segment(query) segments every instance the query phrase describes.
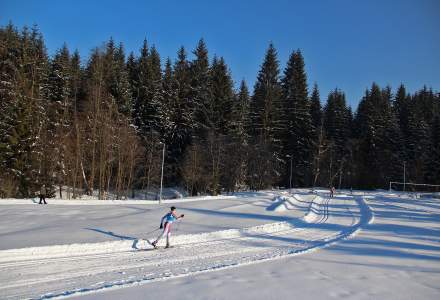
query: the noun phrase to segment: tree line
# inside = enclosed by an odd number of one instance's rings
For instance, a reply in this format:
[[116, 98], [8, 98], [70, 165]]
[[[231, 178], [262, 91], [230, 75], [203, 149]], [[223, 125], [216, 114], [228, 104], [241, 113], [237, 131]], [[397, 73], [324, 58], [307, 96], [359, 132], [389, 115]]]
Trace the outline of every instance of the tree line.
[[426, 87], [410, 95], [402, 84], [393, 94], [391, 87], [379, 87], [375, 82], [367, 89], [354, 114], [347, 104], [344, 92], [338, 89], [331, 91], [323, 106], [317, 83], [309, 88], [303, 55], [299, 49], [292, 52], [285, 67], [281, 70], [274, 44], [269, 44], [251, 93], [243, 79], [236, 90], [229, 69], [223, 57], [209, 57], [206, 43], [201, 38], [190, 58], [184, 46], [180, 48], [174, 61], [169, 58], [163, 60], [155, 47], [144, 41], [138, 53], [125, 54], [124, 45], [111, 39], [100, 47], [94, 48], [83, 64], [78, 50], [72, 53], [64, 44], [52, 57], [48, 56], [43, 37], [37, 27], [18, 29], [11, 24], [0, 29], [0, 197], [32, 197], [43, 184], [57, 194], [68, 186], [68, 197], [76, 198], [83, 194], [96, 195], [105, 200], [111, 194], [120, 199], [132, 196], [135, 190], [149, 190], [157, 188], [161, 177], [162, 150], [165, 149], [164, 182], [166, 186], [182, 186], [192, 195], [235, 191], [245, 189], [256, 190], [275, 187], [335, 186], [341, 188], [386, 188], [389, 181], [402, 181], [404, 161], [407, 181], [440, 184], [440, 94]]

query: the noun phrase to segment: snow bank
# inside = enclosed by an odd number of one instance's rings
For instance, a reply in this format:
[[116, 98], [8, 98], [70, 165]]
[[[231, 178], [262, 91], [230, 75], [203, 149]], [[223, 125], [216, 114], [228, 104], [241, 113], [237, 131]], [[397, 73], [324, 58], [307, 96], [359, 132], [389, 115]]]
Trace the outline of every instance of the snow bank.
[[285, 196], [287, 195], [278, 195], [272, 200], [274, 201], [269, 207], [265, 208], [270, 211], [281, 212], [291, 210], [308, 208], [309, 204], [317, 195], [302, 195], [295, 193], [296, 194]]
[[313, 223], [320, 219], [326, 218], [328, 214], [328, 197], [323, 197], [319, 195], [306, 195], [294, 194], [292, 196], [288, 196], [280, 195], [275, 197], [274, 202], [266, 209], [270, 211], [280, 212], [284, 212], [289, 210], [293, 210], [297, 209], [306, 211], [304, 216], [302, 219], [307, 223]]
[[0, 263], [15, 261], [20, 261], [66, 257], [78, 257], [84, 255], [102, 254], [127, 251], [131, 249], [135, 241], [125, 240], [121, 241], [115, 241], [96, 243], [84, 243], [60, 245], [37, 247], [3, 250], [0, 251]]
[[[322, 216], [323, 210], [322, 212], [322, 208], [326, 203], [328, 206], [328, 201], [325, 201], [329, 198], [318, 196], [316, 196], [311, 202], [307, 213], [303, 218], [304, 221], [308, 223], [313, 223]], [[325, 214], [325, 209], [324, 212]]]
[[[124, 252], [146, 248], [152, 248], [146, 240], [139, 239], [129, 240], [115, 241], [96, 243], [84, 243], [25, 248], [4, 250], [0, 250], [0, 263], [15, 261], [20, 261], [66, 257], [75, 257], [85, 255], [94, 255], [120, 252]], [[286, 222], [276, 222], [240, 229], [233, 229], [211, 232], [197, 234], [179, 235], [173, 237], [173, 245], [180, 246], [204, 243], [226, 239], [231, 239], [253, 235], [264, 235], [294, 228]], [[164, 246], [165, 241], [163, 239], [158, 246]]]

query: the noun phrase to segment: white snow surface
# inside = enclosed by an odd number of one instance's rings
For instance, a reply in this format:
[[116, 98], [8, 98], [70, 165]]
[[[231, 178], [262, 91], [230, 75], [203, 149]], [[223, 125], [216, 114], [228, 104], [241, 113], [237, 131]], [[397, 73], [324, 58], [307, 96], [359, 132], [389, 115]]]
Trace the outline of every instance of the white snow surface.
[[[0, 299], [59, 299], [73, 297], [88, 299], [162, 299], [175, 297], [186, 299], [341, 299], [440, 299], [440, 204], [437, 199], [414, 199], [404, 195], [384, 192], [356, 192], [352, 195], [340, 193], [331, 199], [323, 189], [312, 194], [302, 190], [294, 190], [291, 194], [286, 191], [272, 191], [257, 193], [239, 193], [231, 197], [201, 198], [170, 200], [160, 205], [156, 202], [133, 200], [89, 203], [79, 200], [57, 200], [56, 205], [37, 205], [27, 200], [1, 201], [0, 220]], [[173, 225], [172, 248], [163, 250], [163, 240], [154, 251], [146, 240], [155, 238], [159, 234], [158, 227], [160, 219], [171, 203], [176, 203], [179, 213], [185, 213], [185, 218]]]

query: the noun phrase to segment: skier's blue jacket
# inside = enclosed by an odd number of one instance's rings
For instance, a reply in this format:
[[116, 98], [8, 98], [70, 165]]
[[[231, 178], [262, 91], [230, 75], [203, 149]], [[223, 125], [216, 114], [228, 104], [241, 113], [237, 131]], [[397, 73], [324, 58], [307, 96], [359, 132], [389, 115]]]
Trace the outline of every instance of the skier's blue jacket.
[[163, 221], [164, 219], [166, 223], [172, 223], [178, 219], [170, 212], [168, 213], [162, 218], [162, 223]]

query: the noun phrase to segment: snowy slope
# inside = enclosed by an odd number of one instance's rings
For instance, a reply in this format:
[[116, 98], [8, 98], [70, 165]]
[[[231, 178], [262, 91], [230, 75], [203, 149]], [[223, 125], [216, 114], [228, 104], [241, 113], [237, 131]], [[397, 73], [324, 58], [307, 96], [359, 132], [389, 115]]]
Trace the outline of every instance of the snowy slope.
[[[0, 287], [0, 294], [8, 298], [21, 298], [25, 297], [48, 298], [87, 293], [132, 285], [242, 265], [303, 253], [327, 246], [355, 233], [358, 228], [371, 220], [371, 214], [361, 198], [352, 201], [333, 199], [331, 206], [329, 198], [312, 196], [307, 213], [303, 218], [285, 218], [285, 222], [277, 222], [241, 229], [231, 229], [197, 234], [176, 236], [173, 241], [175, 247], [168, 250], [152, 250], [148, 244], [141, 240], [127, 240], [98, 243], [63, 245], [5, 250], [0, 252], [0, 261], [3, 273], [8, 275], [8, 283]], [[347, 213], [348, 218], [335, 218], [333, 214]], [[137, 251], [142, 248], [148, 251]]]
[[333, 245], [308, 254], [296, 256], [287, 256], [283, 259], [242, 266], [237, 269], [228, 269], [175, 279], [171, 281], [159, 281], [126, 289], [119, 289], [104, 293], [85, 295], [80, 299], [129, 299], [134, 300], [178, 297], [182, 299], [237, 299], [244, 300], [269, 299], [440, 299], [440, 202], [434, 199], [419, 201], [403, 195], [394, 195], [383, 192], [374, 192], [364, 195], [374, 215], [374, 222], [362, 227], [362, 231], [353, 238], [339, 242]]
[[[160, 206], [157, 201], [147, 204], [137, 200], [132, 204], [123, 203], [112, 201], [98, 201], [99, 205], [83, 205], [83, 201], [63, 200], [70, 204], [60, 202], [50, 201], [48, 205], [25, 204], [19, 205], [11, 205], [5, 200], [0, 200], [3, 204], [0, 208], [0, 250], [40, 246], [80, 243], [89, 243], [120, 240], [131, 240], [148, 237], [148, 232], [157, 229], [161, 216], [169, 210], [169, 206], [173, 205], [188, 216], [178, 228], [183, 233], [197, 233], [230, 228], [239, 228], [263, 224], [269, 221], [280, 221], [284, 220], [282, 216], [274, 216], [269, 212], [262, 211], [259, 218], [232, 218], [224, 214], [211, 214], [207, 223], [206, 212], [232, 210], [236, 212], [245, 211], [253, 211], [252, 207], [260, 211], [258, 202], [265, 201], [262, 205], [266, 206], [271, 202], [273, 195], [259, 194], [239, 195], [235, 197], [224, 197], [188, 199], [179, 199], [180, 202], [164, 203]], [[29, 204], [31, 200], [24, 200]]]
[[[102, 230], [107, 240], [99, 242], [85, 242], [89, 238], [80, 236], [88, 231], [80, 227], [70, 229], [78, 240], [73, 244], [57, 244], [45, 237], [36, 246], [17, 249], [6, 247], [0, 253], [0, 299], [44, 299], [80, 296], [86, 299], [144, 299], [147, 294], [156, 297], [172, 296], [175, 292], [185, 299], [229, 299], [233, 298], [248, 299], [276, 299], [289, 296], [291, 292], [308, 291], [301, 298], [309, 299], [351, 297], [360, 299], [383, 298], [393, 298], [391, 294], [384, 293], [382, 285], [373, 289], [369, 284], [376, 281], [369, 270], [347, 270], [347, 261], [372, 261], [368, 253], [356, 254], [380, 237], [384, 239], [383, 245], [413, 246], [399, 261], [407, 264], [410, 258], [414, 260], [414, 270], [407, 271], [415, 273], [430, 285], [439, 273], [439, 234], [436, 238], [434, 233], [438, 233], [439, 207], [435, 202], [426, 205], [384, 193], [365, 195], [360, 193], [353, 197], [341, 194], [331, 200], [323, 192], [319, 195], [276, 193], [239, 196], [235, 199], [228, 199], [179, 204], [178, 208], [188, 216], [184, 223], [175, 225], [174, 248], [153, 250], [140, 236], [153, 238], [158, 232], [142, 235], [123, 235], [125, 226], [119, 223], [117, 233]], [[87, 219], [101, 219], [101, 226], [110, 227], [110, 222], [115, 220], [112, 209], [126, 209], [121, 205], [106, 206], [110, 217], [106, 218], [102, 210], [94, 211], [95, 207], [78, 206], [74, 208], [82, 213], [93, 208]], [[403, 230], [402, 234], [408, 233], [410, 227], [414, 230], [411, 235], [430, 233], [424, 240], [425, 246], [417, 248], [396, 233]], [[424, 299], [435, 299], [439, 288], [416, 285], [413, 277], [408, 283]], [[151, 214], [151, 224], [157, 225], [157, 220], [164, 207], [152, 207], [134, 215], [140, 221]], [[411, 227], [401, 220], [387, 218], [403, 214], [398, 209], [418, 215]], [[370, 237], [372, 228], [384, 229], [391, 224], [396, 232], [389, 237], [384, 231], [379, 236]], [[29, 233], [21, 233], [16, 230], [4, 239], [0, 230], [0, 241], [7, 240], [14, 241], [17, 236], [26, 237]], [[310, 284], [324, 283], [328, 289], [322, 293], [312, 292]], [[55, 219], [60, 213], [60, 206], [45, 207]], [[370, 279], [363, 281], [364, 287], [354, 288], [350, 282], [358, 282], [364, 275]], [[26, 205], [8, 207], [10, 213], [15, 210], [30, 212]], [[431, 270], [422, 265], [416, 258], [426, 258], [431, 265]], [[163, 285], [172, 278], [173, 292], [166, 291]], [[379, 277], [388, 271], [386, 263], [381, 262]], [[373, 257], [380, 257], [385, 251], [374, 250], [377, 245], [373, 243]], [[419, 226], [423, 219], [423, 225], [433, 229], [423, 231]], [[59, 218], [53, 222], [68, 227]], [[75, 224], [72, 214], [68, 214], [69, 221]], [[339, 284], [331, 288], [332, 280]], [[213, 290], [210, 283], [219, 285]], [[362, 291], [369, 286], [369, 294]], [[248, 290], [240, 289], [244, 283]], [[417, 267], [423, 269], [422, 277]], [[371, 262], [371, 266], [376, 266], [378, 262]], [[339, 273], [340, 268], [348, 271]]]

